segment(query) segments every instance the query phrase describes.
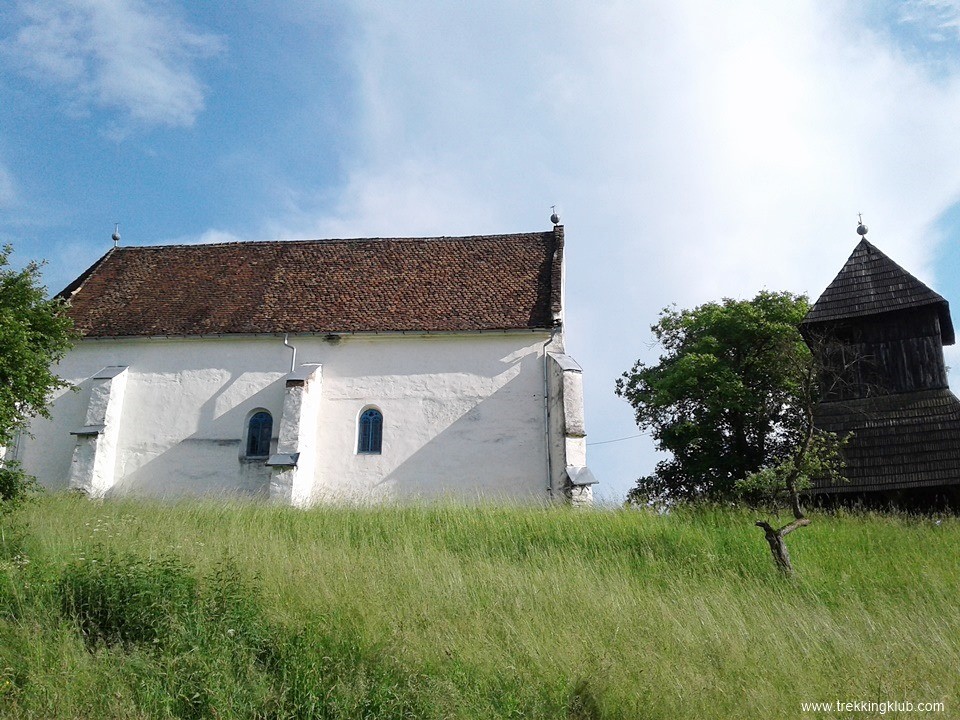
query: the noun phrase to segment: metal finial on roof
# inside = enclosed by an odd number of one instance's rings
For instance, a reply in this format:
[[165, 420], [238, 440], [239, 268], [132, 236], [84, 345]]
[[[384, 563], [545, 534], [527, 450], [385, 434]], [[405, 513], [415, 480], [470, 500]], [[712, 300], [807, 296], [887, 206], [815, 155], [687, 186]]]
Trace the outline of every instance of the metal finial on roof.
[[115, 230], [111, 237], [114, 243], [114, 247], [117, 247], [119, 245], [121, 238], [119, 231], [119, 223], [115, 223]]
[[555, 209], [556, 207], [554, 204], [551, 208], [553, 212], [550, 218], [550, 220], [554, 225], [558, 225], [560, 221], [560, 218]]
[[867, 226], [863, 224], [862, 217], [862, 213], [858, 213], [858, 221], [859, 223], [857, 228], [857, 232], [860, 236], [865, 238], [866, 234], [867, 234], [868, 230]]

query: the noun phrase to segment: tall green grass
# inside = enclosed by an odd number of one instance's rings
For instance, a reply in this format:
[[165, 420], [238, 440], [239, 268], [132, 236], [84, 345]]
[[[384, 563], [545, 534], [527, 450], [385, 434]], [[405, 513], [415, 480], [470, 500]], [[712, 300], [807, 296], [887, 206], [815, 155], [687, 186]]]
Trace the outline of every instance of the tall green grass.
[[960, 717], [960, 522], [899, 516], [823, 516], [789, 538], [797, 577], [779, 577], [751, 513], [717, 509], [683, 510], [660, 516], [647, 512], [497, 507], [407, 507], [325, 508], [305, 512], [256, 504], [96, 502], [65, 496], [49, 496], [24, 511], [21, 545], [0, 563], [0, 717], [393, 718], [732, 718], [853, 717], [847, 712], [803, 714], [801, 701], [944, 701], [946, 711], [933, 717]]

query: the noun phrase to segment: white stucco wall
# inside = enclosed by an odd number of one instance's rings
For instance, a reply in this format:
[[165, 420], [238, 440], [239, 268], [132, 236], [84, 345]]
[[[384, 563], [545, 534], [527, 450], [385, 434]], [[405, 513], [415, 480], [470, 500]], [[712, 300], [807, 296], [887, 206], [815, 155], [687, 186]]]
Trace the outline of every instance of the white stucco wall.
[[[334, 342], [315, 336], [290, 337], [298, 350], [298, 365], [316, 363], [322, 367], [315, 426], [307, 427], [315, 453], [309, 502], [328, 500], [378, 501], [423, 498], [547, 499], [543, 345], [551, 337], [547, 332], [456, 335], [347, 335]], [[279, 336], [256, 337], [113, 340], [83, 340], [63, 361], [56, 372], [79, 389], [61, 391], [52, 403], [52, 419], [36, 421], [17, 454], [25, 467], [50, 489], [66, 487], [77, 438], [69, 433], [84, 424], [96, 371], [114, 365], [128, 367], [115, 459], [115, 482], [110, 492], [168, 496], [221, 493], [267, 496], [271, 472], [262, 462], [243, 461], [247, 419], [260, 408], [273, 414], [274, 453], [280, 429], [290, 355]], [[380, 455], [356, 454], [358, 414], [371, 405], [383, 411], [383, 448]]]

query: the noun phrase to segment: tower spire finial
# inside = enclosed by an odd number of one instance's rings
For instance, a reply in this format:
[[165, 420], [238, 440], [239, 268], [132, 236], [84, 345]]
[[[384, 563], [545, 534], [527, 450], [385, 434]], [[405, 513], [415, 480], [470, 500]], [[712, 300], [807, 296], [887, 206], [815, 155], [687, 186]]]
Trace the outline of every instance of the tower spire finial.
[[858, 213], [858, 223], [857, 232], [862, 238], [866, 239], [866, 235], [868, 231], [867, 226], [863, 224], [862, 217], [862, 213]]
[[119, 231], [119, 223], [115, 223], [115, 230], [112, 235], [112, 239], [115, 247], [119, 246], [120, 241], [121, 237]]

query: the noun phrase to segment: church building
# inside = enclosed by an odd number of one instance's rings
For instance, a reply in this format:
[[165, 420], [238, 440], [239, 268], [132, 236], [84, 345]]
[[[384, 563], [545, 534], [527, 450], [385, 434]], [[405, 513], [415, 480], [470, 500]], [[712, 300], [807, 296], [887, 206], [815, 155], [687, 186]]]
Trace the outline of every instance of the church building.
[[866, 238], [867, 228], [861, 224], [858, 230], [862, 238], [841, 270], [815, 303], [801, 324], [801, 332], [823, 365], [825, 394], [815, 413], [815, 423], [820, 429], [850, 438], [844, 450], [847, 483], [821, 483], [813, 490], [822, 496], [857, 498], [869, 503], [884, 502], [923, 507], [960, 498], [960, 402], [949, 388], [942, 346], [954, 344], [955, 338], [948, 302], [884, 254]]
[[95, 497], [134, 494], [143, 496], [248, 495], [303, 507], [322, 502], [374, 502], [431, 499], [587, 503], [595, 481], [586, 463], [581, 367], [564, 352], [563, 297], [563, 225], [546, 232], [460, 237], [250, 242], [113, 248], [61, 292], [82, 338], [56, 369], [72, 386], [54, 397], [49, 420], [37, 419], [13, 451], [24, 468], [48, 488], [75, 488]]

